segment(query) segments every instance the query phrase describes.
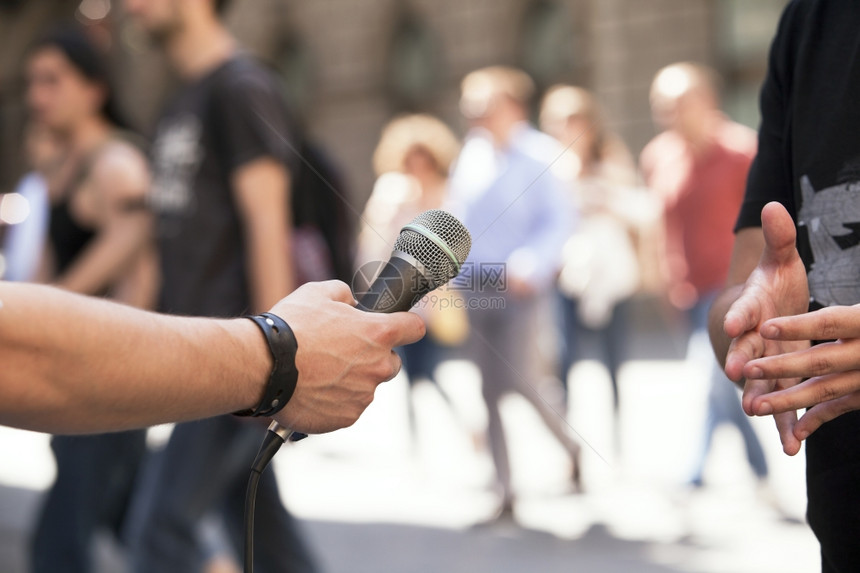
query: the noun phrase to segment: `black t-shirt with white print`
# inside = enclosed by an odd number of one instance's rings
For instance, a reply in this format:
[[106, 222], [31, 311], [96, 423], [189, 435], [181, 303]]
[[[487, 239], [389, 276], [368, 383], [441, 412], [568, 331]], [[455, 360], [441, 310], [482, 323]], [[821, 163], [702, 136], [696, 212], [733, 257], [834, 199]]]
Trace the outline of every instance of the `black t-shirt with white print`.
[[237, 55], [194, 83], [184, 86], [167, 107], [158, 123], [152, 148], [153, 184], [149, 200], [156, 217], [162, 276], [160, 311], [174, 314], [230, 317], [246, 313], [250, 306], [245, 247], [241, 223], [231, 184], [231, 175], [244, 164], [262, 157], [272, 157], [290, 167], [293, 156], [288, 116], [275, 77], [248, 56]]
[[[771, 49], [768, 74], [761, 93], [762, 121], [759, 136], [759, 151], [750, 171], [746, 197], [738, 220], [737, 229], [760, 226], [761, 208], [770, 201], [781, 201], [797, 221], [798, 250], [806, 266], [810, 291], [810, 309], [860, 303], [860, 3], [853, 0], [795, 0], [787, 6]], [[822, 569], [827, 572], [860, 572], [860, 411], [843, 415], [820, 429], [807, 440], [808, 519], [822, 546]]]

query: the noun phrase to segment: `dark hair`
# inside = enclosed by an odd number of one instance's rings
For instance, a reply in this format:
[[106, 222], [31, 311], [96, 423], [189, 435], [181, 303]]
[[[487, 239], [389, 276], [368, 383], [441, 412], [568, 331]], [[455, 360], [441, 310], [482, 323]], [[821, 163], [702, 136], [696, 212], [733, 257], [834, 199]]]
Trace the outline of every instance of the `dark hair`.
[[95, 47], [82, 30], [76, 27], [69, 26], [57, 29], [45, 35], [34, 44], [30, 51], [31, 55], [42, 49], [51, 48], [58, 49], [79, 72], [90, 82], [102, 85], [105, 93], [104, 99], [100, 113], [114, 126], [125, 129], [129, 128], [129, 124], [121, 112], [116, 101], [114, 86], [105, 56]]
[[216, 14], [223, 16], [225, 12], [228, 8], [231, 0], [215, 0], [214, 5]]

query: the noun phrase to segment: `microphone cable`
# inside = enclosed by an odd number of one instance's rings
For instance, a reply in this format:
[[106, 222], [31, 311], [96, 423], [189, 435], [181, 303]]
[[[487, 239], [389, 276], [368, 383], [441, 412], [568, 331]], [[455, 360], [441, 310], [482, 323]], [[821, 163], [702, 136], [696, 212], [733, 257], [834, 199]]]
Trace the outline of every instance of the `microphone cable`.
[[297, 441], [307, 436], [279, 426], [276, 422], [272, 422], [269, 427], [259, 451], [252, 465], [246, 492], [244, 518], [244, 529], [245, 533], [244, 546], [244, 573], [253, 573], [254, 567], [254, 520], [257, 492], [261, 476], [282, 445], [289, 440]]
[[[372, 283], [362, 286], [363, 291], [358, 298], [358, 308], [370, 312], [390, 313], [409, 310], [421, 297], [458, 275], [470, 251], [472, 242], [471, 235], [462, 222], [446, 211], [436, 209], [423, 212], [402, 228], [391, 256]], [[257, 491], [261, 475], [282, 445], [288, 440], [297, 441], [305, 436], [272, 422], [258, 454], [252, 466], [245, 501], [245, 514], [244, 573], [253, 573], [254, 517]], [[398, 287], [392, 292], [394, 284]]]

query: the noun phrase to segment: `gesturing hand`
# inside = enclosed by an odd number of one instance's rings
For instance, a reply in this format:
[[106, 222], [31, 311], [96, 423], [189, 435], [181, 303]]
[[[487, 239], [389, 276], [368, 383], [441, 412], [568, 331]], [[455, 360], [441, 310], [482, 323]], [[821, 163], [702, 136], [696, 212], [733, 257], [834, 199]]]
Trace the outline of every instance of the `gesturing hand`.
[[[726, 375], [737, 383], [744, 379], [743, 407], [747, 414], [754, 415], [753, 404], [758, 396], [791, 387], [801, 380], [795, 376], [771, 376], [747, 366], [755, 359], [792, 353], [810, 347], [810, 340], [768, 338], [762, 334], [761, 328], [770, 319], [804, 313], [808, 309], [809, 293], [805, 269], [795, 247], [796, 234], [793, 220], [783, 206], [778, 203], [770, 203], [762, 210], [762, 227], [765, 245], [761, 259], [747, 280], [739, 297], [731, 306], [725, 316], [724, 331], [732, 340], [726, 360]], [[786, 410], [774, 415], [784, 451], [790, 455], [797, 453], [801, 444], [793, 432], [797, 417], [795, 410]]]
[[751, 410], [757, 415], [778, 414], [809, 408], [793, 428], [795, 440], [803, 440], [824, 423], [850, 411], [860, 409], [860, 306], [846, 307], [830, 307], [803, 315], [769, 320], [761, 328], [762, 336], [772, 341], [836, 340], [799, 351], [753, 360], [745, 366], [744, 373], [758, 377], [809, 378], [796, 386], [754, 397]]
[[352, 425], [372, 401], [376, 387], [381, 383], [395, 377], [402, 363], [392, 348], [419, 340], [425, 333], [424, 321], [414, 313], [403, 312], [388, 314], [362, 312], [354, 308], [355, 300], [347, 285], [338, 281], [305, 284], [275, 306], [271, 311], [281, 317], [292, 327], [298, 343], [296, 362], [299, 372], [297, 387], [290, 401], [274, 419], [284, 426], [304, 433], [323, 433]]

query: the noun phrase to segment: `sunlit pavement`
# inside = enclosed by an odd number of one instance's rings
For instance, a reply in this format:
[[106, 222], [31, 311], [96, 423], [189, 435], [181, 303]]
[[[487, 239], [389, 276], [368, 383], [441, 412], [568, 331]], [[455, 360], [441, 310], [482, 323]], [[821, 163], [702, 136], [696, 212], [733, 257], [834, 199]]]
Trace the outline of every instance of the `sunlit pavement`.
[[[515, 483], [521, 496], [515, 510], [519, 527], [510, 524], [473, 528], [495, 514], [496, 499], [488, 486], [493, 475], [487, 453], [476, 451], [466, 429], [480, 426], [482, 409], [476, 376], [466, 364], [449, 365], [460, 375], [443, 377], [459, 418], [430, 385], [416, 388], [417, 447], [411, 448], [406, 411], [407, 387], [401, 380], [379, 390], [375, 405], [357, 425], [339, 434], [304, 441], [279, 454], [277, 468], [289, 507], [302, 516], [320, 523], [311, 528], [324, 559], [332, 571], [452, 572], [483, 571], [594, 571], [808, 572], [818, 570], [817, 544], [804, 522], [803, 455], [791, 459], [783, 455], [769, 419], [755, 425], [765, 445], [772, 476], [770, 491], [761, 491], [747, 465], [740, 435], [729, 427], [718, 432], [707, 469], [705, 489], [691, 490], [682, 485], [697, 441], [703, 389], [690, 381], [683, 362], [629, 362], [622, 373], [621, 456], [613, 447], [610, 386], [601, 367], [587, 362], [574, 371], [570, 417], [572, 427], [588, 444], [583, 460], [586, 494], [571, 494], [567, 478], [571, 472], [564, 454], [523, 399], [511, 399], [506, 407]], [[338, 550], [338, 530], [348, 538], [348, 551]], [[334, 528], [331, 522], [357, 524]]]
[[[628, 362], [622, 376], [621, 457], [614, 452], [609, 384], [600, 366], [585, 362], [573, 372], [571, 425], [588, 444], [583, 459], [586, 494], [569, 493], [567, 460], [526, 403], [512, 398], [505, 409], [511, 442], [515, 481], [521, 497], [515, 511], [519, 527], [509, 523], [473, 528], [494, 514], [496, 500], [489, 486], [492, 475], [488, 456], [473, 440], [468, 428], [480, 428], [483, 414], [475, 374], [467, 364], [454, 363], [444, 366], [444, 385], [457, 409], [453, 412], [430, 384], [415, 388], [416, 444], [413, 448], [406, 411], [407, 385], [401, 378], [380, 388], [375, 404], [355, 427], [288, 446], [274, 461], [288, 507], [307, 521], [308, 533], [329, 572], [589, 571], [806, 572], [817, 569], [817, 544], [803, 521], [803, 457], [785, 458], [767, 419], [755, 425], [765, 444], [772, 475], [770, 496], [761, 494], [746, 463], [740, 437], [729, 427], [717, 434], [706, 474], [707, 487], [692, 491], [681, 486], [694, 447], [702, 398], [700, 389], [688, 381], [683, 362]], [[22, 540], [40, 492], [49, 484], [53, 470], [46, 436], [4, 429], [0, 431], [0, 505], [0, 556], [4, 573], [16, 573], [23, 558]]]
[[[793, 459], [783, 455], [770, 419], [753, 420], [764, 445], [771, 472], [770, 488], [760, 489], [747, 465], [740, 436], [732, 427], [718, 431], [705, 475], [706, 487], [694, 491], [683, 485], [699, 435], [705, 388], [681, 360], [629, 360], [621, 374], [620, 440], [614, 437], [610, 387], [604, 370], [595, 362], [583, 362], [573, 371], [568, 421], [585, 445], [583, 457], [585, 494], [572, 493], [568, 479], [571, 469], [562, 451], [524, 400], [512, 397], [503, 407], [518, 498], [515, 521], [480, 526], [496, 512], [489, 457], [477, 435], [485, 420], [476, 371], [464, 361], [444, 364], [439, 373], [453, 409], [429, 383], [414, 389], [415, 433], [411, 432], [407, 410], [408, 386], [401, 377], [379, 388], [374, 404], [354, 427], [284, 447], [274, 463], [288, 508], [305, 521], [307, 533], [327, 571], [332, 573], [539, 572], [695, 572], [804, 573], [818, 570], [817, 543], [804, 522], [803, 452]], [[41, 492], [51, 482], [53, 470], [46, 436], [0, 428], [0, 572], [23, 572], [24, 539]], [[115, 549], [101, 542], [103, 571], [121, 571]]]

